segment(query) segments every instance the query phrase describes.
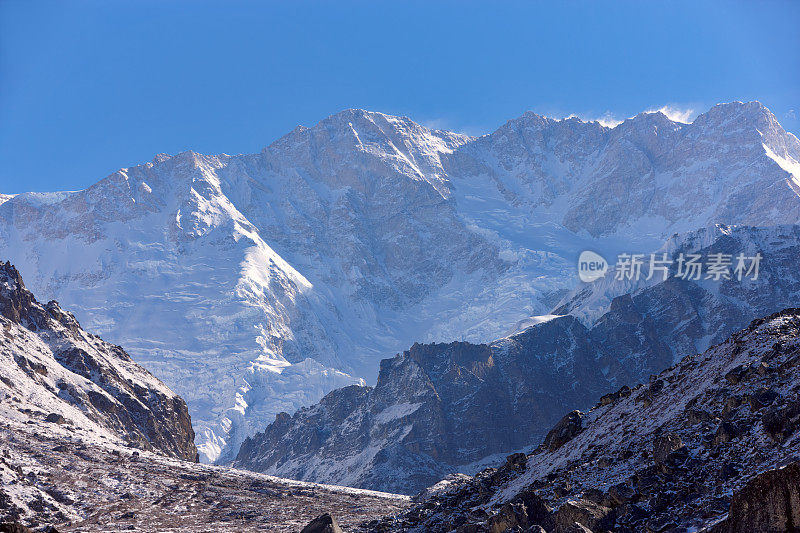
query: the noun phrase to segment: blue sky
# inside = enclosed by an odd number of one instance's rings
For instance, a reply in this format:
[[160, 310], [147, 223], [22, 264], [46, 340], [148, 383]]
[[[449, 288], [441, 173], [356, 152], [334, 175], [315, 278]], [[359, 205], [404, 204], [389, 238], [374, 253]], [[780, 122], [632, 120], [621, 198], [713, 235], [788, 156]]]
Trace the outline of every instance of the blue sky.
[[587, 118], [622, 118], [667, 104], [676, 109], [701, 111], [720, 101], [761, 99], [789, 131], [800, 132], [800, 2], [459, 2], [395, 2], [71, 1], [0, 0], [0, 192], [72, 190], [86, 187], [119, 168], [147, 161], [160, 152], [244, 153], [257, 151], [299, 124], [310, 125], [344, 108], [357, 107], [408, 116], [423, 124], [474, 134], [486, 133], [527, 110], [558, 117], [574, 114]]

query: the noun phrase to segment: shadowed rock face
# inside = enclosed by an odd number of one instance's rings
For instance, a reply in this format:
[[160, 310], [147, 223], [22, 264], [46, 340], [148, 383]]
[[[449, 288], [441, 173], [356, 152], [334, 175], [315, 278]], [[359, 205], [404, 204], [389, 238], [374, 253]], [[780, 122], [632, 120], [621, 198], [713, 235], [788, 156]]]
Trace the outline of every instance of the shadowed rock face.
[[0, 390], [9, 409], [28, 414], [43, 413], [42, 422], [88, 428], [99, 427], [110, 431], [130, 445], [161, 452], [169, 456], [192, 461], [197, 459], [193, 429], [186, 404], [153, 376], [133, 362], [124, 350], [82, 330], [74, 316], [62, 310], [54, 300], [42, 306], [27, 289], [19, 273], [10, 262], [0, 263], [0, 311], [3, 333], [0, 337], [0, 359], [2, 363]]
[[638, 382], [668, 367], [684, 356], [704, 351], [712, 345], [722, 342], [732, 333], [747, 326], [754, 318], [768, 315], [797, 304], [800, 299], [800, 271], [797, 266], [800, 255], [800, 225], [770, 227], [722, 227], [700, 230], [676, 237], [662, 249], [673, 261], [681, 254], [695, 253], [707, 258], [710, 254], [762, 256], [758, 279], [745, 278], [716, 281], [706, 279], [686, 280], [675, 277], [677, 266], [673, 263], [669, 278], [664, 282], [657, 277], [651, 282], [641, 282], [636, 287], [610, 279], [587, 286], [566, 297], [554, 310], [554, 314], [572, 314], [590, 326], [592, 341], [599, 349], [598, 364], [607, 369], [606, 376], [617, 387]]
[[489, 345], [458, 342], [447, 344], [416, 344], [407, 351], [383, 362], [375, 388], [349, 387], [329, 393], [318, 405], [298, 411], [295, 415], [281, 414], [265, 431], [245, 441], [234, 465], [287, 477], [411, 494], [434, 483], [451, 471], [495, 453], [523, 448], [542, 438], [546, 427], [570, 405], [585, 404], [609, 387], [594, 361], [595, 357], [586, 328], [573, 317], [559, 317]]
[[728, 516], [723, 522], [712, 528], [711, 533], [748, 533], [752, 532], [769, 533], [795, 532], [800, 531], [800, 462], [794, 462], [782, 468], [768, 471], [758, 475], [735, 493], [732, 499]]

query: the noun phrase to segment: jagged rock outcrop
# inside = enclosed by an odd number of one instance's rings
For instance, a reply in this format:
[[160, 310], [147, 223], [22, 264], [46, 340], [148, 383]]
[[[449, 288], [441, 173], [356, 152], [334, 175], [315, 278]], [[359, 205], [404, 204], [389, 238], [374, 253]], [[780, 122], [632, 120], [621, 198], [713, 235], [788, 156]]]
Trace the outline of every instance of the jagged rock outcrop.
[[339, 527], [338, 523], [328, 512], [311, 521], [300, 533], [342, 533], [342, 529]]
[[580, 433], [583, 429], [583, 413], [577, 410], [568, 414], [557, 423], [554, 428], [549, 431], [544, 440], [543, 445], [552, 452], [558, 449]]
[[43, 305], [27, 290], [19, 273], [10, 262], [1, 262], [0, 268], [0, 414], [13, 420], [26, 420], [32, 423], [58, 426], [66, 433], [94, 434], [94, 438], [108, 439], [190, 461], [198, 460], [191, 421], [185, 402], [149, 373], [131, 360], [122, 348], [105, 342], [98, 337], [84, 331], [75, 318], [53, 301]]
[[[522, 525], [517, 501], [534, 498], [550, 510], [535, 522], [549, 532], [562, 533], [579, 528], [591, 530], [629, 532], [696, 531], [711, 527], [713, 531], [794, 531], [800, 506], [797, 458], [800, 453], [800, 426], [790, 414], [780, 430], [781, 441], [773, 439], [774, 425], [764, 423], [766, 413], [792, 412], [800, 394], [800, 309], [789, 309], [754, 322], [704, 353], [691, 356], [609, 402], [601, 402], [585, 415], [584, 430], [555, 450], [542, 446], [527, 456], [523, 469], [504, 466], [484, 470], [472, 478], [462, 476], [420, 496], [415, 506], [398, 516], [364, 525], [366, 531], [487, 531], [512, 516]], [[736, 426], [727, 439], [718, 438], [721, 427]], [[725, 378], [733, 373], [737, 376], [735, 383]], [[772, 470], [791, 461], [789, 466]]]

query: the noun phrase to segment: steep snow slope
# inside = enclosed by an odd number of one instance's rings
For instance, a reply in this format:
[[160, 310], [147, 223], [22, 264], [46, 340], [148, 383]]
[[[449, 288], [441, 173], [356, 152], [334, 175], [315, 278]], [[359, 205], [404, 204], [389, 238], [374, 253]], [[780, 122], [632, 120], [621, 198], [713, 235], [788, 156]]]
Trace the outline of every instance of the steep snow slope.
[[298, 128], [256, 155], [208, 156], [192, 153], [157, 157], [150, 163], [119, 171], [82, 192], [17, 195], [0, 203], [0, 252], [14, 261], [38, 293], [61, 300], [88, 326], [129, 349], [133, 355], [188, 400], [204, 460], [229, 460], [244, 437], [264, 427], [277, 413], [310, 404], [335, 387], [377, 378], [377, 361], [417, 341], [491, 340], [527, 316], [544, 314], [577, 283], [573, 267], [579, 251], [590, 247], [610, 256], [619, 251], [650, 251], [673, 232], [718, 223], [776, 224], [800, 221], [800, 199], [787, 164], [800, 159], [800, 145], [759, 103], [719, 105], [688, 125], [672, 122], [660, 114], [642, 114], [612, 129], [574, 119], [557, 121], [529, 114], [509, 122], [495, 133], [476, 139], [424, 128], [407, 119], [356, 110], [342, 111], [311, 128]]
[[194, 435], [186, 404], [162, 383], [135, 362], [118, 346], [114, 346], [83, 330], [71, 314], [63, 311], [54, 300], [42, 306], [25, 287], [19, 274], [10, 263], [0, 263], [0, 404], [0, 418], [33, 425], [37, 427], [50, 426], [55, 432], [78, 434], [96, 442], [120, 443], [148, 450], [156, 450], [166, 455], [188, 460], [197, 460], [197, 451], [194, 444]]

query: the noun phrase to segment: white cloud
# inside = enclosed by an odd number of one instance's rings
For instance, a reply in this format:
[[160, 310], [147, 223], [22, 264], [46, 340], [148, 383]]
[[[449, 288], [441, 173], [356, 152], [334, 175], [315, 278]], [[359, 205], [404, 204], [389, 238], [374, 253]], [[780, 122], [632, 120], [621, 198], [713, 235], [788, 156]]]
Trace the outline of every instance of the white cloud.
[[616, 118], [610, 111], [606, 111], [604, 114], [598, 117], [590, 117], [582, 115], [578, 115], [574, 114], [565, 117], [565, 119], [574, 118], [578, 118], [585, 122], [597, 122], [601, 125], [605, 127], [613, 128], [622, 123], [622, 120]]
[[692, 108], [675, 106], [673, 105], [666, 105], [660, 108], [648, 110], [648, 112], [661, 112], [671, 120], [675, 122], [688, 123], [692, 122], [696, 115], [695, 110]]
[[603, 126], [612, 128], [622, 123], [623, 121], [613, 116], [613, 114], [607, 111], [604, 115], [594, 120], [598, 122]]
[[460, 126], [445, 118], [431, 118], [419, 121], [418, 123], [429, 130], [439, 130], [476, 137], [486, 134], [486, 131], [474, 126], [464, 125]]
[[433, 118], [431, 119], [423, 120], [419, 123], [426, 128], [432, 130], [449, 130], [449, 123], [446, 119], [442, 118]]
[[[685, 123], [691, 123], [697, 115], [694, 108], [690, 107], [671, 104], [667, 104], [659, 108], [652, 108], [648, 109], [643, 113], [654, 113], [661, 112], [671, 120], [676, 122]], [[585, 122], [596, 122], [605, 127], [614, 128], [623, 122], [625, 118], [620, 118], [611, 111], [606, 111], [600, 115], [589, 113], [573, 113], [560, 119], [557, 115], [549, 117], [558, 120], [565, 120], [573, 118], [577, 118]]]

